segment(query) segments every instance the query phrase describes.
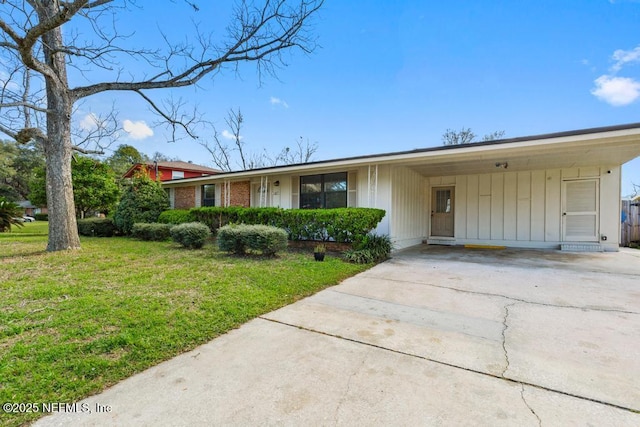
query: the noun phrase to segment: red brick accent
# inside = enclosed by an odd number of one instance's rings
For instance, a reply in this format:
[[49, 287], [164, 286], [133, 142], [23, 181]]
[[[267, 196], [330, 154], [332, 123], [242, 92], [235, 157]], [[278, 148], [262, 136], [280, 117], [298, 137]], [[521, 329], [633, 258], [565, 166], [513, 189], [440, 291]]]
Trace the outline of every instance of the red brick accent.
[[196, 189], [194, 185], [189, 187], [176, 187], [174, 191], [174, 209], [187, 209], [195, 207], [196, 195]]
[[[251, 189], [250, 181], [243, 181], [239, 182], [230, 182], [230, 206], [250, 207], [250, 203]], [[219, 206], [224, 206], [226, 198], [225, 196], [226, 192], [226, 186], [222, 184], [221, 198]]]

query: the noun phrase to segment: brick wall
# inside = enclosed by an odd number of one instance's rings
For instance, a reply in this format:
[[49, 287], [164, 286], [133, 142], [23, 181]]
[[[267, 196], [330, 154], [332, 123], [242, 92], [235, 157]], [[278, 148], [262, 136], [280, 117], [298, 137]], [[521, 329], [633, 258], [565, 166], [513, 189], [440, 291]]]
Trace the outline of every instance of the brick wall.
[[[250, 181], [243, 181], [239, 182], [234, 182], [230, 183], [230, 206], [250, 207], [250, 202], [251, 188]], [[221, 198], [220, 203], [216, 203], [216, 204], [223, 207], [226, 199], [226, 189], [224, 184], [222, 184], [221, 194]]]
[[189, 187], [176, 187], [174, 190], [174, 209], [187, 209], [192, 208], [196, 206], [196, 186], [191, 186]]

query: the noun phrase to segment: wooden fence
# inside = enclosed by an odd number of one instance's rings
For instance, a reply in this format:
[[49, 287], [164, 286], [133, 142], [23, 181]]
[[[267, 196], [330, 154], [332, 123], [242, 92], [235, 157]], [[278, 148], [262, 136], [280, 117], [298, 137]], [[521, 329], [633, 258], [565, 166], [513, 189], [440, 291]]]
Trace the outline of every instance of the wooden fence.
[[622, 213], [621, 236], [621, 242], [622, 246], [629, 246], [630, 242], [640, 242], [640, 202], [627, 200], [622, 200]]

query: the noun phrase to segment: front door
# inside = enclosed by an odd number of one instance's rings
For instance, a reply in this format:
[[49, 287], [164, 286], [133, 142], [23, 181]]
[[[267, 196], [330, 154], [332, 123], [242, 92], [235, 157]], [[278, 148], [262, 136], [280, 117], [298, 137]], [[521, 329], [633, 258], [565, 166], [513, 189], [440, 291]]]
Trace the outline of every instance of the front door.
[[454, 237], [454, 187], [432, 187], [431, 214], [431, 236], [436, 237]]
[[599, 206], [598, 202], [599, 188], [599, 179], [583, 179], [581, 180], [571, 180], [563, 182], [563, 189], [564, 193], [563, 202], [563, 241], [588, 241], [595, 242], [599, 241], [599, 230], [598, 226], [599, 220]]

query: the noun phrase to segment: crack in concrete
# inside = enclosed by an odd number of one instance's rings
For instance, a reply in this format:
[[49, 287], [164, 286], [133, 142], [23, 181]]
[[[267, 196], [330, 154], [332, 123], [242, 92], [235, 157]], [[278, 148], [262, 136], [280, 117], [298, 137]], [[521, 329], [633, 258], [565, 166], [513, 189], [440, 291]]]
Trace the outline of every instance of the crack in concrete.
[[542, 390], [591, 402], [622, 410], [636, 414], [640, 412], [640, 408], [633, 408], [622, 406], [617, 404], [583, 396], [560, 390], [555, 389], [540, 385], [522, 381], [518, 381], [513, 379], [454, 364], [424, 356], [393, 349], [379, 345], [363, 341], [313, 329], [262, 316], [257, 317], [262, 320], [305, 331], [354, 343], [359, 344], [408, 357], [412, 357], [452, 368], [461, 370], [504, 381], [515, 384], [524, 385]]
[[541, 419], [531, 406], [530, 406], [525, 397], [524, 394], [525, 391], [524, 384], [520, 383], [521, 389], [521, 398], [523, 402], [527, 407], [529, 410], [536, 418], [540, 427], [542, 426], [542, 422]]
[[506, 363], [501, 375], [503, 378], [506, 377], [506, 373], [510, 366], [510, 362], [506, 345], [506, 332], [509, 326], [507, 322], [509, 315], [509, 308], [517, 304], [516, 302], [509, 304], [505, 305], [504, 310], [505, 308], [505, 314], [502, 322], [503, 326], [502, 333], [502, 347], [504, 354]]
[[349, 377], [345, 390], [337, 404], [334, 414], [334, 424], [337, 425], [339, 424], [338, 416], [341, 408], [346, 399], [350, 392], [351, 388], [351, 383], [353, 379], [360, 370], [364, 365], [367, 355], [365, 354], [360, 365]]
[[[455, 291], [458, 292], [479, 295], [503, 298], [518, 302], [556, 308], [563, 308], [583, 310], [629, 314], [640, 315], [640, 312], [614, 309], [599, 308], [586, 306], [577, 306], [553, 304], [526, 300], [509, 296], [487, 292], [481, 292], [434, 284], [432, 283], [417, 283], [414, 281], [386, 278], [381, 278], [385, 280], [393, 282], [404, 283], [418, 284], [422, 286], [428, 286]], [[353, 295], [347, 292], [332, 290], [334, 292]], [[374, 277], [377, 279], [381, 279], [380, 277]]]

